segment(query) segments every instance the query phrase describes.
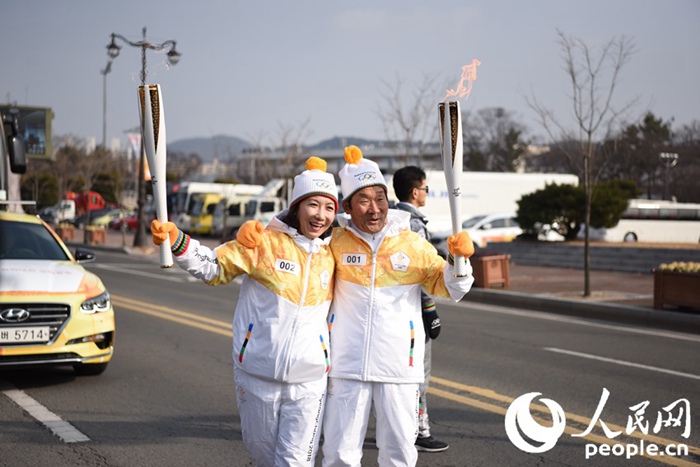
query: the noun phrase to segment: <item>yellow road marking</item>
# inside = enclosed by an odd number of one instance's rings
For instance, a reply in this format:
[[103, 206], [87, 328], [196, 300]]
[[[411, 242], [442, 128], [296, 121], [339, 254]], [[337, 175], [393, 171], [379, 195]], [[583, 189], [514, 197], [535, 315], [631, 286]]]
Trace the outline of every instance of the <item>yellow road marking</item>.
[[[175, 309], [125, 297], [112, 295], [112, 299], [115, 305], [134, 311], [210, 332], [232, 338], [231, 323], [213, 319]], [[509, 405], [513, 402], [514, 398], [499, 394], [492, 390], [463, 384], [431, 375], [431, 385], [428, 390], [429, 394], [489, 412], [505, 416], [506, 411], [504, 407], [435, 387], [435, 384], [459, 391], [470, 393], [483, 398]], [[647, 435], [636, 431], [628, 436], [660, 445], [681, 444], [671, 440], [652, 435]], [[666, 464], [683, 467], [698, 465], [681, 459], [665, 456], [651, 456], [643, 454], [649, 459]], [[614, 445], [618, 443], [613, 439], [589, 433], [584, 439], [600, 444]], [[585, 426], [591, 424], [591, 419], [573, 413], [565, 412], [567, 419], [575, 421]], [[545, 413], [549, 413], [549, 409], [545, 405], [531, 404], [532, 408]], [[624, 432], [626, 428], [607, 422], [605, 423], [611, 430]], [[700, 456], [700, 448], [688, 445], [688, 452]], [[575, 434], [580, 433], [576, 428], [567, 426], [564, 431], [569, 434]], [[550, 426], [551, 422], [541, 418], [533, 416], [541, 425]]]
[[150, 303], [113, 295], [111, 297], [115, 305], [138, 312], [146, 314], [181, 324], [207, 331], [224, 336], [232, 338], [231, 323], [213, 319], [163, 306], [155, 305]]

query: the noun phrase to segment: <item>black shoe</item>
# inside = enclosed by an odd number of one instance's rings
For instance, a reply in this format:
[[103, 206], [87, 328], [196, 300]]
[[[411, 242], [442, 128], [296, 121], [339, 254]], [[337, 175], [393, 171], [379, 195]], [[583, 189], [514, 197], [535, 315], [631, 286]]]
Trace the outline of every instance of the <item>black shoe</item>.
[[421, 437], [419, 436], [416, 440], [415, 444], [417, 451], [422, 452], [439, 452], [447, 450], [449, 446], [447, 443], [435, 439], [431, 436], [427, 437]]

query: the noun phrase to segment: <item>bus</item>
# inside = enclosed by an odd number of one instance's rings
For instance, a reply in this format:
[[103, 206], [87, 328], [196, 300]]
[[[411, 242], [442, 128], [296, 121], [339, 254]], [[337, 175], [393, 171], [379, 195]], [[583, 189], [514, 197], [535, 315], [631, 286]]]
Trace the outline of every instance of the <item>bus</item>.
[[607, 229], [591, 229], [590, 239], [611, 242], [680, 243], [700, 243], [700, 204], [648, 199], [632, 199], [615, 227]]
[[[237, 196], [255, 196], [261, 193], [265, 187], [261, 185], [255, 185], [197, 182], [186, 181], [174, 186], [169, 197], [169, 215], [180, 229], [186, 232], [191, 230], [201, 214], [212, 214], [214, 207], [222, 197], [231, 199]], [[206, 194], [218, 195], [219, 199], [208, 204], [212, 204], [211, 212], [207, 212], [207, 208], [204, 204]]]

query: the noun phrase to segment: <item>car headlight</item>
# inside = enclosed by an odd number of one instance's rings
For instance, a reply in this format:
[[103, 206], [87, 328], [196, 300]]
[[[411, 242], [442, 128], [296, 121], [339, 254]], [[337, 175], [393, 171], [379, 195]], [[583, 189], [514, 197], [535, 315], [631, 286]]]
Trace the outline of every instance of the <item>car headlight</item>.
[[111, 301], [109, 293], [106, 290], [105, 292], [93, 298], [87, 300], [81, 304], [80, 309], [81, 313], [90, 314], [108, 311], [111, 307]]

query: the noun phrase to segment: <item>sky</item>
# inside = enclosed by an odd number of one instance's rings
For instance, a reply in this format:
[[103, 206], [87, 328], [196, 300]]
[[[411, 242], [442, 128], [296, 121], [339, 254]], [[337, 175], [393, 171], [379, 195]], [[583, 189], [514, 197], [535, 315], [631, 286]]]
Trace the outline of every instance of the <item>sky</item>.
[[[199, 0], [122, 0], [109, 2], [90, 0], [0, 0], [0, 61], [3, 72], [0, 81], [0, 103], [53, 109], [53, 134], [95, 138], [100, 145], [105, 121], [108, 146], [115, 137], [127, 144], [126, 132], [139, 126], [137, 94], [141, 68], [141, 50], [118, 40], [122, 48], [108, 75], [102, 73], [109, 59], [106, 48], [113, 32], [135, 42], [142, 40], [142, 28], [147, 27], [147, 41], [156, 45], [174, 39], [182, 56], [178, 65], [168, 66], [164, 52], [147, 51], [147, 82], [161, 84], [167, 140], [227, 135], [267, 144], [278, 142], [282, 128], [302, 133], [307, 145], [337, 136], [386, 139], [377, 111], [382, 108], [385, 84], [400, 80], [408, 103], [427, 75], [434, 76], [436, 110], [447, 89], [455, 88], [463, 66], [477, 58], [481, 63], [469, 99], [461, 104], [464, 112], [501, 106], [534, 135], [545, 135], [525, 97], [534, 97], [566, 125], [571, 121], [572, 106], [569, 79], [564, 69], [557, 31], [582, 40], [595, 52], [605, 43], [623, 35], [634, 41], [636, 52], [621, 73], [613, 101], [619, 106], [639, 98], [628, 119], [632, 121], [649, 110], [665, 121], [674, 120], [673, 129], [700, 119], [700, 0], [589, 0], [585, 2], [554, 0], [429, 0], [312, 0]], [[105, 120], [103, 101], [105, 89], [107, 100]]]

